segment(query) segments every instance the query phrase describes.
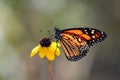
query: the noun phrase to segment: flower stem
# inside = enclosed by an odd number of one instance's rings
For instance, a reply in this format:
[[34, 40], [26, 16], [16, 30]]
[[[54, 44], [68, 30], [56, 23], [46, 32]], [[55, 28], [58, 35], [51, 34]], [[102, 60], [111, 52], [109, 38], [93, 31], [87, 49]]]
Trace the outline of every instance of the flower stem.
[[48, 61], [48, 65], [50, 74], [51, 80], [55, 80], [54, 77], [51, 64], [50, 61]]

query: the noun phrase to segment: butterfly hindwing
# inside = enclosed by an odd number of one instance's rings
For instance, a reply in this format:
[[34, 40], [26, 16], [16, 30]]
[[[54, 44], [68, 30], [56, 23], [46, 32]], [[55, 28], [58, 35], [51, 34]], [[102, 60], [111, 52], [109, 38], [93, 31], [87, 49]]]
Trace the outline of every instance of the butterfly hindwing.
[[58, 40], [60, 42], [61, 46], [63, 49], [65, 53], [65, 57], [66, 56], [68, 60], [73, 61], [77, 61], [86, 55], [86, 54], [89, 49], [89, 48], [86, 44], [85, 42], [78, 43], [77, 41], [77, 37], [76, 39], [74, 35], [73, 35], [62, 33], [60, 35], [62, 39]]

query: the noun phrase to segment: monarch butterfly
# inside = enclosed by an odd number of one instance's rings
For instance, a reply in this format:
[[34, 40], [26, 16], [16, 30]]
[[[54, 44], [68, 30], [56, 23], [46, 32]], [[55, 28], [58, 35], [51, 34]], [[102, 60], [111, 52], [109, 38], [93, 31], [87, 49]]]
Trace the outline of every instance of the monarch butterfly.
[[97, 43], [101, 42], [102, 41], [107, 37], [106, 33], [97, 29], [91, 28], [73, 28], [61, 30], [55, 27], [55, 37], [59, 43], [60, 43], [63, 50], [67, 59], [72, 62], [74, 61], [78, 61], [79, 60], [85, 56], [86, 56], [87, 52], [88, 52], [90, 47]]

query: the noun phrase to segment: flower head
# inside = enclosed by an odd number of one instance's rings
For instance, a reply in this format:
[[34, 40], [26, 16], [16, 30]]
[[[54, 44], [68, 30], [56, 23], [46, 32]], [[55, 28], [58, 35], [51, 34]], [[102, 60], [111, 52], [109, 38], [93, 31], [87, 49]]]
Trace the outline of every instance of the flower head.
[[33, 49], [32, 50], [30, 56], [31, 57], [32, 57], [36, 54], [39, 53], [39, 57], [42, 58], [46, 57], [49, 61], [51, 61], [55, 59], [55, 55], [58, 56], [60, 56], [60, 51], [58, 47], [59, 46], [61, 46], [59, 44], [55, 42], [50, 42], [52, 41], [48, 38], [44, 38], [42, 39], [41, 39], [38, 46], [37, 46]]

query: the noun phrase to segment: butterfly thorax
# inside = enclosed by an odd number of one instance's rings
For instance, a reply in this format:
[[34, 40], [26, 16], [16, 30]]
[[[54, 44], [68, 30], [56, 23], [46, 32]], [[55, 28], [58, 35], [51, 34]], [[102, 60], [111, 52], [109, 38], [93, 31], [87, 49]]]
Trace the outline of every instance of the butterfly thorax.
[[54, 30], [55, 28], [55, 38], [58, 40], [62, 39], [61, 38], [61, 36], [59, 36], [61, 32], [61, 30], [59, 30], [59, 29], [55, 27]]

